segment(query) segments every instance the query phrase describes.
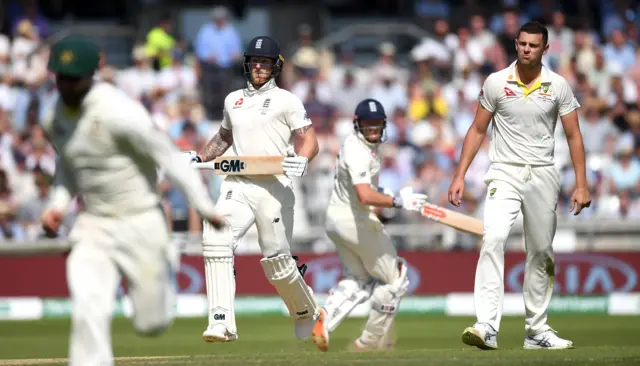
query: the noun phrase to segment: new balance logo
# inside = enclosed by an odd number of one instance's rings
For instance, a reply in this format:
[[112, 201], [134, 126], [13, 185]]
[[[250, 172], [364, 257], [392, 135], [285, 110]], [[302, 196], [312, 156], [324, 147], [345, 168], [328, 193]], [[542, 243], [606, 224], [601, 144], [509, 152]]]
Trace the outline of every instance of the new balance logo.
[[225, 199], [228, 200], [232, 198], [232, 192], [231, 190], [227, 192]]
[[256, 42], [255, 49], [261, 49], [263, 40], [262, 39], [258, 39]]
[[264, 108], [268, 108], [270, 104], [271, 99], [269, 98], [265, 99], [265, 100], [262, 107]]

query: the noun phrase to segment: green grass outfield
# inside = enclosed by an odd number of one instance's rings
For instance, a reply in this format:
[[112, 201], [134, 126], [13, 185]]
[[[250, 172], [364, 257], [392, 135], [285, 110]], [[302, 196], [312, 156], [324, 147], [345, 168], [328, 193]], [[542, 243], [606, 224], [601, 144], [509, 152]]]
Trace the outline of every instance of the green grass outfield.
[[[239, 341], [226, 344], [207, 344], [200, 339], [207, 319], [178, 319], [168, 332], [157, 338], [143, 338], [136, 335], [128, 319], [115, 319], [113, 325], [113, 343], [118, 365], [384, 365], [517, 365], [640, 365], [640, 316], [552, 315], [550, 324], [563, 336], [573, 340], [577, 349], [560, 351], [522, 351], [524, 321], [522, 317], [504, 318], [499, 338], [500, 351], [481, 351], [461, 344], [460, 336], [464, 328], [474, 322], [470, 317], [420, 316], [398, 316], [396, 325], [397, 343], [395, 350], [367, 353], [349, 352], [348, 347], [358, 335], [365, 319], [348, 319], [332, 335], [330, 351], [326, 353], [317, 352], [310, 341], [306, 343], [295, 340], [291, 320], [281, 316], [242, 316], [238, 319]], [[52, 319], [39, 321], [0, 321], [0, 365], [62, 365], [66, 358], [69, 327], [69, 319]]]

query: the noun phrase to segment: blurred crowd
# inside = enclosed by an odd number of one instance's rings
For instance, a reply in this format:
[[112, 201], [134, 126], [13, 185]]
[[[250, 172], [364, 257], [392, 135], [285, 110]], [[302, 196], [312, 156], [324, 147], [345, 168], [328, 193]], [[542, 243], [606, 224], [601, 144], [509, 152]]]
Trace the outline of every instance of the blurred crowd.
[[[550, 48], [542, 62], [568, 80], [580, 104], [580, 123], [587, 153], [588, 179], [594, 203], [577, 218], [568, 213], [568, 204], [575, 182], [571, 160], [560, 121], [556, 131], [556, 164], [562, 176], [562, 190], [558, 213], [569, 220], [602, 218], [640, 219], [640, 85], [638, 9], [605, 8], [599, 29], [572, 29], [565, 24], [565, 12], [554, 11], [542, 19], [533, 6], [524, 10], [509, 8], [490, 14], [471, 13], [466, 24], [452, 28], [446, 7], [433, 6], [441, 1], [418, 1], [429, 5], [416, 8], [417, 15], [434, 18], [427, 25], [434, 36], [417, 43], [408, 56], [409, 62], [401, 62], [395, 44], [381, 41], [377, 61], [367, 65], [356, 64], [353, 44], [327, 49], [313, 48], [317, 35], [309, 25], [300, 25], [299, 38], [291, 54], [285, 54], [285, 66], [278, 83], [302, 99], [320, 140], [321, 150], [305, 177], [297, 181], [296, 234], [299, 238], [322, 223], [333, 185], [335, 159], [343, 139], [353, 131], [353, 109], [360, 100], [370, 97], [380, 100], [388, 114], [386, 141], [381, 150], [383, 162], [379, 185], [397, 192], [406, 184], [426, 193], [432, 202], [447, 207], [447, 192], [466, 131], [473, 119], [481, 86], [488, 75], [509, 65], [516, 57], [514, 42], [519, 26], [529, 19], [541, 19], [548, 25]], [[243, 82], [238, 80], [243, 45], [226, 8], [218, 7], [211, 12], [211, 22], [203, 25], [192, 45], [175, 38], [172, 16], [165, 16], [132, 51], [133, 66], [119, 70], [109, 66], [108, 55], [104, 55], [98, 78], [112, 83], [147, 106], [159, 128], [163, 129], [182, 150], [200, 150], [219, 128], [223, 96]], [[53, 81], [46, 71], [47, 47], [39, 47], [46, 21], [26, 11], [15, 23], [12, 33], [0, 36], [0, 209], [0, 238], [31, 241], [39, 235], [38, 218], [48, 194], [56, 159], [38, 124], [56, 99]], [[489, 135], [466, 176], [466, 194], [463, 210], [481, 218], [485, 186], [482, 179], [488, 167]], [[199, 221], [181, 193], [164, 180], [160, 185], [174, 231], [200, 231]], [[378, 211], [380, 218], [389, 223], [415, 223], [424, 219], [388, 209]], [[204, 174], [212, 195], [217, 199], [220, 177]], [[438, 240], [446, 246], [469, 246], [461, 236]], [[426, 239], [403, 242], [406, 247], [421, 247]]]

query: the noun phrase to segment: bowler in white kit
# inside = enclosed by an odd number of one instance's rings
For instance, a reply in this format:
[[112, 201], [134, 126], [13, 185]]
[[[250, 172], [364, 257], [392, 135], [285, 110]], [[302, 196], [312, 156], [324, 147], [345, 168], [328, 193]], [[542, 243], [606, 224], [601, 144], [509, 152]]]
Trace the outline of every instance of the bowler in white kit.
[[52, 49], [48, 67], [55, 75], [60, 98], [55, 106], [54, 115], [44, 122], [44, 130], [59, 156], [59, 163], [56, 167], [56, 181], [49, 204], [42, 215], [43, 228], [52, 234], [57, 231], [74, 195], [81, 195], [86, 210], [80, 213], [69, 235], [73, 247], [67, 261], [67, 280], [72, 302], [72, 319], [69, 356], [71, 366], [113, 365], [110, 324], [118, 289], [123, 276], [127, 279], [128, 292], [133, 308], [133, 326], [141, 335], [158, 335], [170, 325], [173, 317], [175, 275], [179, 265], [179, 251], [172, 247], [157, 188], [157, 168], [161, 166], [202, 217], [218, 228], [224, 222], [216, 214], [213, 201], [206, 194], [206, 188], [188, 160], [163, 133], [155, 129], [149, 115], [141, 104], [125, 96], [110, 84], [94, 81], [93, 77], [99, 62], [99, 47], [86, 38], [68, 37], [57, 43]]
[[[296, 338], [303, 339], [308, 337], [319, 314], [319, 309], [311, 289], [305, 282], [290, 249], [292, 237], [295, 199], [290, 177], [302, 177], [306, 172], [308, 164], [318, 153], [318, 142], [313, 128], [301, 100], [291, 93], [277, 86], [275, 79], [282, 69], [284, 61], [277, 43], [271, 37], [261, 36], [253, 39], [244, 55], [244, 71], [248, 87], [231, 92], [225, 99], [223, 120], [220, 129], [201, 153], [202, 160], [206, 162], [224, 154], [230, 147], [234, 156], [286, 156], [283, 162], [284, 175], [267, 176], [227, 175], [221, 186], [220, 196], [216, 206], [228, 226], [225, 231], [216, 231], [205, 225], [203, 233], [203, 251], [209, 312], [208, 326], [202, 335], [206, 342], [229, 342], [238, 339], [234, 310], [235, 280], [233, 265], [234, 250], [239, 240], [255, 222], [258, 233], [258, 242], [264, 257], [260, 262], [266, 276], [283, 300], [294, 322]], [[297, 146], [297, 151], [292, 147], [295, 141]]]
[[456, 206], [460, 206], [464, 189], [464, 177], [484, 138], [491, 120], [493, 124], [490, 148], [491, 165], [485, 177], [487, 188], [484, 216], [484, 236], [476, 271], [474, 294], [477, 322], [463, 331], [462, 342], [483, 349], [497, 349], [497, 334], [500, 328], [504, 290], [504, 253], [506, 241], [516, 218], [522, 211], [525, 236], [526, 262], [523, 289], [526, 316], [524, 349], [560, 349], [573, 348], [573, 342], [559, 337], [547, 323], [547, 309], [552, 296], [555, 274], [554, 256], [552, 244], [556, 229], [557, 217], [556, 211], [560, 185], [559, 173], [554, 165], [554, 131], [559, 116], [566, 135], [576, 176], [576, 187], [571, 199], [571, 210], [577, 215], [590, 204], [590, 194], [587, 186], [584, 149], [576, 110], [579, 106], [566, 79], [542, 65], [542, 57], [548, 50], [548, 33], [546, 28], [538, 22], [529, 22], [522, 26], [515, 43], [519, 59], [507, 68], [492, 74], [486, 79], [481, 91], [476, 116], [465, 138], [459, 164], [449, 190], [449, 201]]
[[333, 190], [326, 216], [326, 233], [335, 244], [344, 268], [343, 279], [331, 290], [312, 333], [313, 342], [322, 352], [329, 349], [329, 335], [356, 306], [367, 299], [371, 299], [371, 311], [361, 336], [353, 343], [358, 350], [373, 350], [387, 347], [389, 333], [401, 301], [409, 286], [406, 261], [399, 257], [388, 234], [372, 209], [374, 207], [394, 207], [419, 212], [428, 199], [426, 195], [414, 193], [411, 187], [405, 187], [396, 197], [382, 193], [385, 189], [377, 187], [381, 165], [379, 147], [383, 140], [387, 117], [381, 103], [373, 99], [365, 99], [358, 104], [355, 111], [354, 132], [345, 140], [338, 156]]

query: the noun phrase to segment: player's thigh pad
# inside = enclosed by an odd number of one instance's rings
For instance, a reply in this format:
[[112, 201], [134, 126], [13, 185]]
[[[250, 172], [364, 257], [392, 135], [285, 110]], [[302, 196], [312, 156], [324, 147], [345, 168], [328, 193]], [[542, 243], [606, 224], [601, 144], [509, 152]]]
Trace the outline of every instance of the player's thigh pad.
[[163, 212], [159, 209], [135, 216], [121, 218], [118, 230], [119, 241], [118, 246], [117, 263], [127, 279], [129, 294], [133, 307], [133, 325], [138, 332], [145, 335], [156, 335], [168, 328], [173, 320], [173, 310], [176, 298], [176, 283], [178, 264], [175, 257], [177, 253], [173, 249]]
[[269, 258], [263, 258], [261, 262], [264, 272], [270, 282], [275, 288], [285, 303], [292, 317], [297, 318], [303, 318], [313, 316], [319, 311], [313, 292], [310, 287], [306, 284], [297, 267], [296, 262], [288, 253]]
[[292, 188], [283, 186], [279, 181], [253, 185], [250, 197], [250, 204], [253, 209], [255, 215], [258, 234], [258, 239], [262, 252], [265, 257], [272, 257], [277, 255], [290, 253], [290, 243], [292, 239], [295, 197]]
[[371, 297], [373, 289], [377, 282], [372, 279], [368, 281], [362, 281], [355, 278], [346, 277], [335, 285], [329, 292], [325, 307], [328, 316], [327, 327], [329, 331], [335, 330], [338, 326], [350, 313], [355, 307], [364, 302]]
[[[378, 219], [368, 216], [364, 216], [358, 220], [345, 221], [341, 222], [334, 219], [332, 224], [328, 227], [327, 234], [334, 242], [343, 260], [343, 264], [359, 278], [364, 280], [368, 277], [373, 277], [385, 283], [392, 283], [397, 277], [397, 252], [389, 236]], [[361, 266], [366, 272], [366, 276], [359, 274]]]
[[226, 224], [225, 228], [218, 230], [213, 228], [206, 220], [203, 224], [203, 256], [208, 257], [218, 257], [225, 258], [232, 257], [236, 246], [239, 240], [245, 235], [247, 231], [255, 221], [254, 213], [248, 204], [246, 198], [243, 185], [237, 182], [231, 181], [224, 181], [221, 187], [221, 192], [216, 205], [217, 212], [224, 218]]

